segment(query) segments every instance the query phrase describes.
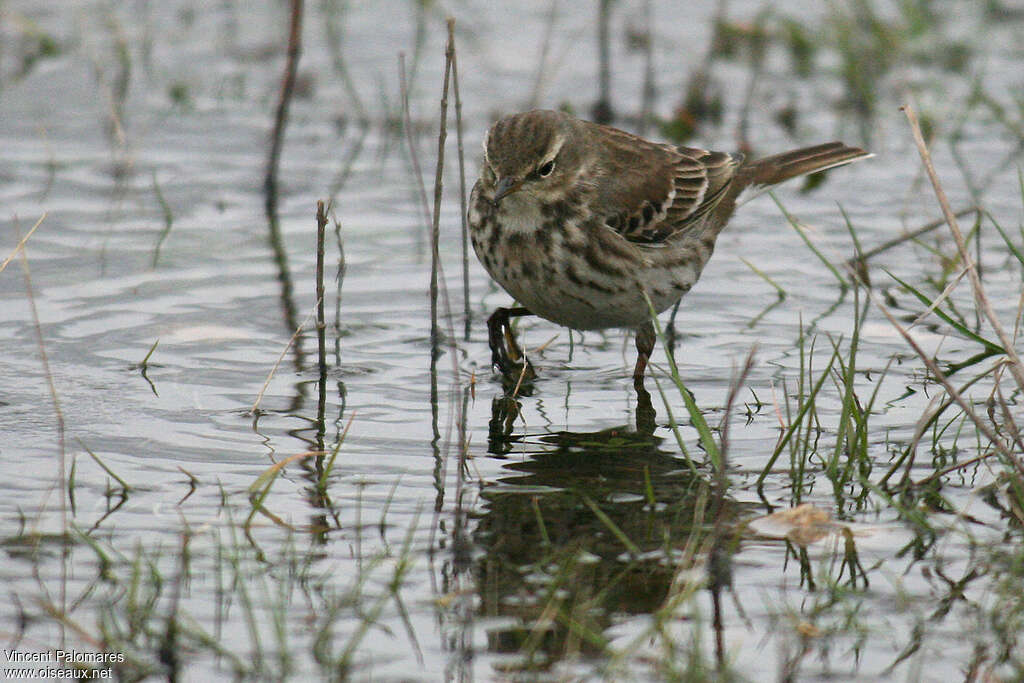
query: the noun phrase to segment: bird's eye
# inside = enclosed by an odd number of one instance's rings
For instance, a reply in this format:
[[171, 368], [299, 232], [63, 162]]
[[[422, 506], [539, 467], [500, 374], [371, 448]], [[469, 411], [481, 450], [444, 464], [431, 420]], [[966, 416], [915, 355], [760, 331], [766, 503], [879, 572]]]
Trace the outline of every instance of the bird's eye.
[[554, 160], [551, 160], [539, 167], [537, 171], [539, 177], [543, 178], [549, 176], [553, 172], [555, 165]]

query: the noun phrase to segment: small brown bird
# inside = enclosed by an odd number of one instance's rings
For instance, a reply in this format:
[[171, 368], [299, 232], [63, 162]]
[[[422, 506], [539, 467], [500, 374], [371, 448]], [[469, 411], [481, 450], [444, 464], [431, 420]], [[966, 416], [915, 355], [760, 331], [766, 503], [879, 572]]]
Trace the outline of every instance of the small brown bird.
[[801, 175], [842, 165], [871, 155], [863, 150], [833, 142], [746, 162], [743, 155], [651, 142], [615, 128], [584, 121], [557, 111], [535, 110], [508, 116], [493, 124], [484, 143], [485, 156], [480, 176], [472, 191], [468, 219], [474, 251], [490, 275], [522, 306], [497, 309], [487, 322], [493, 364], [505, 373], [511, 369], [511, 356], [522, 356], [509, 327], [510, 317], [533, 314], [572, 329], [591, 330], [617, 327], [635, 329], [638, 354], [633, 383], [639, 390], [656, 339], [646, 296], [658, 313], [674, 305], [697, 281], [714, 248], [715, 240], [736, 208], [741, 192], [761, 189]]

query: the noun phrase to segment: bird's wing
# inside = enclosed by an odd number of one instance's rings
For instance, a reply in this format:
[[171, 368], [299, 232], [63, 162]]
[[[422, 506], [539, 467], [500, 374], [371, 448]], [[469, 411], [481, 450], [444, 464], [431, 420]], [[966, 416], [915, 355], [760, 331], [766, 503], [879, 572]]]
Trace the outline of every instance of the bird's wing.
[[600, 171], [597, 175], [593, 207], [599, 215], [603, 215], [605, 225], [632, 242], [655, 245], [692, 227], [700, 225], [701, 219], [716, 206], [729, 186], [743, 157], [700, 149], [656, 144], [614, 129], [606, 128], [601, 139], [608, 145], [601, 155]]

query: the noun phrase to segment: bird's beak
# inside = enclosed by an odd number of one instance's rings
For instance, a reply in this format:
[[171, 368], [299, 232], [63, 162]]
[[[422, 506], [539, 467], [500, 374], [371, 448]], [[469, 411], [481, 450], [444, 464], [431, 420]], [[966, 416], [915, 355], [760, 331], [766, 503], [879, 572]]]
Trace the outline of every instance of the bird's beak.
[[492, 202], [496, 207], [502, 198], [520, 189], [522, 185], [523, 180], [513, 177], [503, 177], [497, 182]]

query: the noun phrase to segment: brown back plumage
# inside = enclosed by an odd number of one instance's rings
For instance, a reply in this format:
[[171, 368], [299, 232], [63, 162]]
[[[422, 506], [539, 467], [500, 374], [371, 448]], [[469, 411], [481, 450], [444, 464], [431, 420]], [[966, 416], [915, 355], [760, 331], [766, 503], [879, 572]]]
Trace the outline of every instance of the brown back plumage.
[[599, 143], [600, 153], [592, 177], [596, 186], [591, 205], [597, 214], [604, 217], [604, 225], [618, 232], [629, 241], [644, 244], [658, 244], [700, 222], [719, 203], [732, 183], [744, 156], [651, 142], [617, 129], [581, 121], [584, 134], [591, 142]]
[[653, 143], [616, 129], [585, 123], [604, 148], [594, 205], [605, 217], [605, 225], [635, 243], [656, 245], [672, 238], [709, 229], [716, 232], [722, 229], [737, 205], [774, 185], [805, 174], [840, 166], [871, 155], [863, 150], [837, 141], [791, 151], [747, 162], [742, 154], [730, 154], [694, 148]]

